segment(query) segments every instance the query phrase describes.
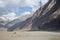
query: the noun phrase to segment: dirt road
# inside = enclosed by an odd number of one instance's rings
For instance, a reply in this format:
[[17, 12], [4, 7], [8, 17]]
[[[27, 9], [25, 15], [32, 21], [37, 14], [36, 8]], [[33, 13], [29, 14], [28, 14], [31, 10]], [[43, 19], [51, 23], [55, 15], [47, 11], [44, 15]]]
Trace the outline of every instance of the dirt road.
[[1, 33], [0, 31], [0, 40], [60, 40], [60, 33], [52, 32], [47, 32], [39, 31], [41, 32], [34, 31], [36, 32], [5, 32]]

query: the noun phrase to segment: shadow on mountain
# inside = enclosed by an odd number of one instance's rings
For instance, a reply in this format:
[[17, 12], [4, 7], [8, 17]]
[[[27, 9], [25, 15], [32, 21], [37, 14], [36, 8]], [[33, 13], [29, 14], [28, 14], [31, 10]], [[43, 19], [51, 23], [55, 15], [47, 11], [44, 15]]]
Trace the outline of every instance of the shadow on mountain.
[[[60, 10], [59, 8], [60, 8], [60, 0], [49, 0], [49, 2], [46, 5], [44, 5], [44, 7], [40, 9], [41, 12], [38, 12], [36, 14], [38, 14], [39, 16], [34, 18], [32, 22], [32, 31], [39, 30], [39, 31], [42, 30], [42, 31], [57, 31], [57, 30], [60, 30], [60, 25], [59, 24], [60, 24], [60, 13], [59, 10]], [[56, 16], [59, 16], [54, 19], [53, 17], [56, 15]], [[50, 5], [53, 5], [52, 7]], [[51, 7], [50, 9], [49, 7]], [[52, 3], [53, 2], [53, 4]], [[43, 10], [43, 9], [45, 9]], [[54, 15], [54, 14], [56, 14]], [[53, 15], [53, 16], [52, 15]], [[52, 16], [52, 17], [51, 16]]]
[[29, 22], [31, 19], [31, 17], [26, 20], [22, 22], [19, 22], [12, 26], [7, 29], [7, 31], [13, 31], [18, 28], [21, 30], [21, 29], [25, 28], [27, 23], [29, 23]]
[[37, 28], [44, 31], [60, 31], [60, 14], [58, 17], [54, 19], [49, 22], [45, 23], [41, 28]]

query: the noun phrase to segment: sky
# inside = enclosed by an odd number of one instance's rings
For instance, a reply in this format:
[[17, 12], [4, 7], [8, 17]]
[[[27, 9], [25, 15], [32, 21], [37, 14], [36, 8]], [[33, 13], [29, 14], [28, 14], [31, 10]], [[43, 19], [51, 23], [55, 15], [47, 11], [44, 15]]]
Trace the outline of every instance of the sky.
[[19, 17], [20, 16], [28, 14], [31, 14], [35, 12], [40, 6], [40, 1], [41, 1], [42, 5], [43, 5], [49, 1], [47, 0], [4, 0], [0, 0], [0, 19], [9, 20], [13, 20]]

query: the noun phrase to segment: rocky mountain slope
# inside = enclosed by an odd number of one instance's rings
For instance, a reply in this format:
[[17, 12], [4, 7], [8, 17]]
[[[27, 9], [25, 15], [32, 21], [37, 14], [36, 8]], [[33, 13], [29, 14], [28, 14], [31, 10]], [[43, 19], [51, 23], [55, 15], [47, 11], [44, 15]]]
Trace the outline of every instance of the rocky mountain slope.
[[33, 16], [31, 20], [29, 25], [27, 25], [32, 27], [31, 30], [38, 31], [36, 30], [49, 31], [59, 31], [60, 29], [60, 0], [48, 0], [50, 1], [43, 6], [43, 7], [38, 9]]
[[30, 21], [30, 17], [32, 17], [32, 15], [30, 14], [26, 14], [28, 15], [24, 15], [20, 17], [19, 17], [16, 19], [7, 23], [5, 26], [8, 28], [7, 31], [12, 31], [18, 29], [16, 28], [21, 29], [24, 27], [25, 27], [26, 23], [28, 23]]

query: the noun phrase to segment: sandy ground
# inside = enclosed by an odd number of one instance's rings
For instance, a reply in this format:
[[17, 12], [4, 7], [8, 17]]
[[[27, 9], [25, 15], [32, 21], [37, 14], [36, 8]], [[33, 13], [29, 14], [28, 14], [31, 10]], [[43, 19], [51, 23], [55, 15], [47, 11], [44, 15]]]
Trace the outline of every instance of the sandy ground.
[[40, 31], [30, 32], [25, 32], [16, 31], [12, 32], [0, 32], [0, 40], [60, 40], [60, 33], [52, 32], [46, 32], [42, 31], [38, 32]]

